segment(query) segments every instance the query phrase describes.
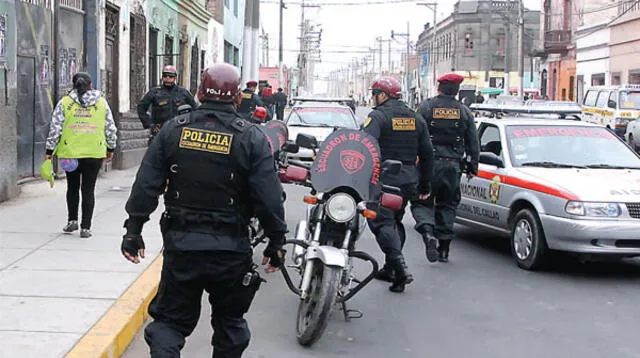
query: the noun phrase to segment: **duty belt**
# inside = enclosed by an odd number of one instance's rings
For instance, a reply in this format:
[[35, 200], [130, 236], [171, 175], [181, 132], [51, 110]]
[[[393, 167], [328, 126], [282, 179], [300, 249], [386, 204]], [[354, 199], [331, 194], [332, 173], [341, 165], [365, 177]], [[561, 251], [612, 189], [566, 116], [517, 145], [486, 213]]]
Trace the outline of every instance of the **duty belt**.
[[457, 163], [461, 161], [461, 159], [459, 158], [448, 157], [442, 156], [435, 156], [435, 159], [438, 160], [442, 160], [446, 161], [457, 162]]

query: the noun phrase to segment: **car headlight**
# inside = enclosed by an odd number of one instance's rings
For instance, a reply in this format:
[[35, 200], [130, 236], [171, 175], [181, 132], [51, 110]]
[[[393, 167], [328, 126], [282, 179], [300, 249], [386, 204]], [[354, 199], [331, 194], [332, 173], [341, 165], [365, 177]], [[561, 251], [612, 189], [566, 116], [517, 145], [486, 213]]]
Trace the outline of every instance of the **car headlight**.
[[326, 205], [326, 212], [329, 217], [334, 221], [340, 223], [347, 222], [351, 220], [356, 214], [356, 202], [350, 195], [342, 193], [338, 193], [330, 197]]
[[619, 204], [615, 203], [591, 202], [569, 201], [566, 205], [565, 210], [568, 213], [573, 215], [595, 217], [617, 217], [621, 215], [621, 209]]

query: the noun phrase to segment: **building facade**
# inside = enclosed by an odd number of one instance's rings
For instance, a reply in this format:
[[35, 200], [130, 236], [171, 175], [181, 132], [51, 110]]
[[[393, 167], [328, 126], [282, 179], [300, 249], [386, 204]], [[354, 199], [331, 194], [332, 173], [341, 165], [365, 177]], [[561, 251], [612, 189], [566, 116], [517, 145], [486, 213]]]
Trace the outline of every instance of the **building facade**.
[[589, 86], [603, 85], [607, 85], [611, 84], [609, 53], [610, 29], [605, 22], [590, 26], [584, 26], [578, 29], [575, 34], [576, 38], [576, 64], [577, 81], [576, 85], [577, 99], [577, 103], [582, 103], [585, 91]]
[[208, 45], [206, 50], [205, 63], [205, 68], [217, 63], [223, 62], [224, 58], [224, 8], [224, 0], [210, 0], [207, 5], [207, 9], [211, 16], [208, 25]]
[[245, 0], [224, 0], [224, 56], [223, 58], [224, 62], [232, 64], [240, 68], [242, 65], [242, 54], [244, 34], [245, 18]]
[[[463, 86], [468, 90], [478, 90], [488, 87], [517, 90], [518, 84], [517, 62], [518, 56], [518, 44], [517, 27], [518, 9], [515, 2], [500, 0], [478, 0], [474, 1], [460, 1], [455, 5], [453, 13], [435, 26], [428, 24], [418, 38], [417, 49], [420, 58], [421, 78], [423, 96], [430, 96], [429, 91], [435, 93], [433, 70], [434, 61], [436, 68], [435, 79], [446, 72], [454, 72], [466, 77]], [[536, 84], [537, 71], [532, 71], [534, 59], [529, 55], [539, 42], [539, 11], [526, 10], [524, 17], [525, 29], [524, 44], [525, 50], [524, 79], [525, 89]], [[435, 43], [431, 42], [435, 31]]]
[[611, 32], [610, 41], [610, 61], [611, 85], [628, 84], [640, 84], [640, 64], [637, 59], [640, 49], [640, 3], [636, 2], [621, 1], [617, 9], [618, 13], [615, 19], [610, 25]]
[[289, 89], [291, 88], [289, 79], [290, 75], [290, 69], [283, 65], [283, 83], [279, 82], [279, 67], [260, 67], [259, 74], [259, 81], [265, 81], [274, 88], [274, 93], [277, 88], [283, 88], [284, 93], [287, 94], [289, 93]]

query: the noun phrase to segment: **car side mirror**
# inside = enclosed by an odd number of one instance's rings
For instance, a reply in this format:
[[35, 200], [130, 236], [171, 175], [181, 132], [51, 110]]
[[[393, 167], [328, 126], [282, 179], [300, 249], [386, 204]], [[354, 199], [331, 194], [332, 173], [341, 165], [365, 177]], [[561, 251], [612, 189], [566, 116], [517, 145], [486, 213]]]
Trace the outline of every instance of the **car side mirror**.
[[284, 152], [290, 153], [294, 154], [299, 152], [299, 145], [291, 141], [286, 141], [281, 150]]
[[607, 103], [607, 105], [609, 108], [616, 109], [617, 105], [617, 103], [615, 101], [611, 100], [610, 99]]
[[494, 153], [490, 152], [481, 152], [479, 158], [479, 163], [495, 166], [499, 168], [504, 168], [504, 163], [502, 159]]
[[403, 165], [401, 161], [393, 160], [386, 160], [381, 164], [381, 168], [383, 172], [389, 173], [393, 175], [395, 175], [399, 174], [401, 170]]
[[296, 142], [295, 142], [299, 147], [311, 149], [317, 149], [318, 147], [318, 143], [316, 137], [314, 136], [302, 133], [299, 133], [296, 138]]

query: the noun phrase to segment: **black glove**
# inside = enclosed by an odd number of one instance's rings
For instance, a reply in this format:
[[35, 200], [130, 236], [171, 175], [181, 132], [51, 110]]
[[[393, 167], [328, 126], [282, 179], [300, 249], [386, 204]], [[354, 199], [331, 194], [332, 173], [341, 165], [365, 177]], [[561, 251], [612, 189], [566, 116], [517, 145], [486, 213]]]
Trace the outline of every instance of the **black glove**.
[[468, 168], [468, 173], [475, 175], [479, 174], [478, 173], [478, 163], [468, 163], [467, 170]]
[[424, 183], [420, 183], [418, 187], [418, 191], [419, 195], [425, 195], [430, 194], [431, 190], [430, 182], [426, 182]]
[[128, 253], [131, 257], [136, 258], [138, 255], [140, 249], [145, 249], [145, 245], [142, 236], [138, 234], [130, 234], [128, 233], [123, 236], [123, 240], [121, 246], [121, 251], [123, 254]]
[[277, 240], [270, 239], [268, 244], [266, 248], [263, 252], [263, 256], [269, 259], [269, 264], [273, 267], [279, 267], [283, 264], [284, 258], [283, 244], [283, 240]]

